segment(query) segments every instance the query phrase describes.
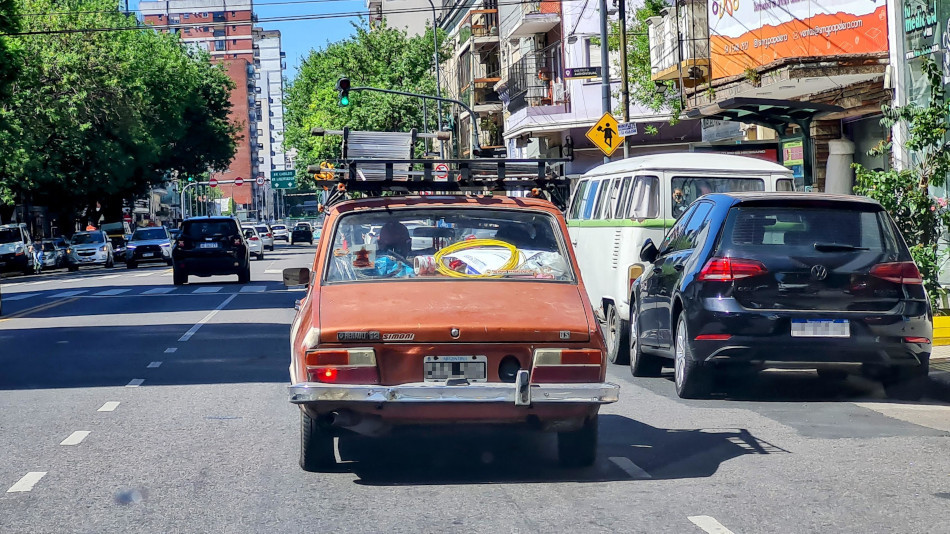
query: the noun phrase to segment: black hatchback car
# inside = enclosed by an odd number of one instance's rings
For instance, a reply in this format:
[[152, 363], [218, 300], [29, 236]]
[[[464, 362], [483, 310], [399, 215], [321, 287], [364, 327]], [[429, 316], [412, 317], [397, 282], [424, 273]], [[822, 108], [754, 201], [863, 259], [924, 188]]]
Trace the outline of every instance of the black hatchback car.
[[248, 247], [239, 224], [235, 219], [227, 217], [196, 217], [182, 222], [181, 232], [172, 251], [173, 265], [173, 281], [175, 285], [181, 285], [187, 282], [189, 275], [205, 277], [210, 276], [236, 274], [240, 283], [250, 282], [250, 265]]
[[634, 376], [658, 376], [666, 359], [673, 359], [675, 386], [679, 397], [696, 398], [708, 394], [714, 373], [726, 367], [817, 369], [821, 377], [844, 379], [849, 369], [858, 369], [890, 386], [928, 373], [933, 325], [931, 308], [918, 269], [892, 220], [877, 202], [859, 197], [803, 193], [736, 193], [707, 195], [697, 200], [669, 231], [659, 249], [649, 239], [641, 251], [641, 260], [653, 263], [633, 285], [631, 297], [631, 370]]

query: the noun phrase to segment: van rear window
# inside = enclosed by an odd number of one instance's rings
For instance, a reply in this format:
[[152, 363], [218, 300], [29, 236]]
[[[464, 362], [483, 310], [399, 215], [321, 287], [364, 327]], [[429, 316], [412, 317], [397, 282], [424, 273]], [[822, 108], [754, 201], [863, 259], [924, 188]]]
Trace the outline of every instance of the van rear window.
[[839, 246], [874, 251], [894, 251], [897, 246], [888, 221], [882, 211], [866, 211], [845, 208], [751, 207], [732, 208], [727, 220], [721, 246], [730, 250], [746, 250], [767, 247], [799, 247], [814, 250], [817, 246]]
[[704, 195], [712, 193], [741, 192], [748, 192], [765, 191], [765, 181], [759, 178], [677, 176], [672, 178], [671, 183], [673, 214], [677, 219], [696, 199]]

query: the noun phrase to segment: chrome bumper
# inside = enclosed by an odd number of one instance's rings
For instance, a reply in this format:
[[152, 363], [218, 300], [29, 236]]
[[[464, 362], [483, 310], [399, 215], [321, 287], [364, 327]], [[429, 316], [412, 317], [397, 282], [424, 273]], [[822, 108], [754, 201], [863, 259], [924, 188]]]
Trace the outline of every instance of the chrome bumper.
[[476, 383], [465, 385], [446, 385], [439, 383], [413, 383], [391, 386], [369, 385], [346, 385], [306, 382], [289, 386], [291, 403], [298, 404], [321, 402], [346, 402], [379, 404], [396, 403], [504, 403], [522, 405], [550, 403], [605, 404], [616, 402], [619, 396], [619, 386], [612, 383], [556, 384], [531, 384], [520, 395], [518, 385], [509, 383]]

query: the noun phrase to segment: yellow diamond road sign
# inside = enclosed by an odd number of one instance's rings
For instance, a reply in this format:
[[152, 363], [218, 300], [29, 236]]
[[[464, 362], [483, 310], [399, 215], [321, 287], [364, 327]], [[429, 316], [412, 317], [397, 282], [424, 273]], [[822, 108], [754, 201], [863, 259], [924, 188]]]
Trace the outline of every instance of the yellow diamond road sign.
[[604, 114], [598, 122], [586, 132], [587, 138], [607, 156], [611, 155], [617, 147], [621, 145], [625, 137], [618, 134], [618, 122], [609, 112]]

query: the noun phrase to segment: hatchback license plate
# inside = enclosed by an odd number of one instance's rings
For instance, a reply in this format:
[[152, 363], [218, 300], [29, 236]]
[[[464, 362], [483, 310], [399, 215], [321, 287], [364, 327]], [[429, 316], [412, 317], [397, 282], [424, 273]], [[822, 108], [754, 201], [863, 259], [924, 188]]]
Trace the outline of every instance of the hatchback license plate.
[[424, 374], [426, 382], [443, 382], [450, 379], [465, 379], [471, 382], [487, 382], [487, 356], [426, 356], [424, 360]]
[[217, 243], [200, 243], [200, 248], [216, 248], [218, 247]]
[[846, 338], [850, 337], [850, 324], [848, 320], [839, 319], [833, 320], [813, 320], [793, 319], [791, 326], [791, 337], [827, 337]]

